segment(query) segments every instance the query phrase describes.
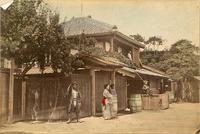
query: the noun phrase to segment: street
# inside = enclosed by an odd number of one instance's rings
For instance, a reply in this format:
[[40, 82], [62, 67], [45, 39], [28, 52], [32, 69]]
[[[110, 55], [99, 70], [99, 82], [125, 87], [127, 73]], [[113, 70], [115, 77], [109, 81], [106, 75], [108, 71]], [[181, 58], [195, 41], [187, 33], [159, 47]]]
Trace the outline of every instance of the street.
[[200, 104], [196, 103], [180, 103], [176, 104], [171, 104], [169, 109], [165, 110], [153, 111], [144, 111], [137, 113], [130, 114], [124, 115], [120, 115], [117, 119], [109, 120], [105, 120], [101, 117], [92, 117], [82, 118], [80, 123], [74, 123], [68, 124], [62, 121], [50, 122], [36, 122], [38, 123], [30, 122], [19, 122], [12, 124], [5, 124], [0, 126], [0, 134], [42, 134], [49, 133], [53, 134], [76, 133], [122, 133], [145, 134], [194, 134], [197, 129], [200, 129]]

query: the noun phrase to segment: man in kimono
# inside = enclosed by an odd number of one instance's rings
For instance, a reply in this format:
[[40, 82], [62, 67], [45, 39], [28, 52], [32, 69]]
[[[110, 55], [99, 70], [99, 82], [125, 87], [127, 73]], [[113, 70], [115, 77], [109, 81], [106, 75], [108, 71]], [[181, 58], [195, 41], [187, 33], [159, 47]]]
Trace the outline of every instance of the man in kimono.
[[110, 90], [110, 88], [109, 84], [105, 84], [107, 85], [104, 85], [103, 97], [104, 97], [102, 102], [104, 102], [102, 110], [103, 110], [103, 115], [104, 119], [109, 120], [107, 119], [111, 119], [112, 115], [112, 95], [109, 90]]
[[145, 80], [142, 82], [144, 82], [143, 86], [142, 90], [143, 88], [144, 93], [149, 95], [150, 97], [152, 94], [152, 90], [151, 90], [149, 81]]
[[81, 97], [80, 93], [78, 89], [78, 84], [75, 82], [74, 82], [68, 87], [67, 91], [68, 105], [67, 109], [68, 115], [68, 119], [67, 123], [70, 123], [71, 121], [71, 116], [72, 112], [75, 112], [76, 114], [76, 118], [78, 123], [79, 121], [79, 116], [81, 105]]

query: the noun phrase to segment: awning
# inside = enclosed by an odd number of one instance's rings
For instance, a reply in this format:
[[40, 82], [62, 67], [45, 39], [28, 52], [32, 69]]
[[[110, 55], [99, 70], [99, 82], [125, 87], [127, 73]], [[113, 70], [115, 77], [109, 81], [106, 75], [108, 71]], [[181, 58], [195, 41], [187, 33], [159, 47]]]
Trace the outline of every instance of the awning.
[[91, 64], [89, 63], [95, 64], [99, 66], [100, 65], [105, 67], [109, 67], [120, 68], [124, 66], [125, 64], [121, 62], [114, 58], [106, 57], [100, 57], [102, 58], [91, 56], [85, 56], [84, 60], [86, 64]]
[[167, 79], [167, 76], [162, 75], [148, 70], [144, 69], [137, 69], [136, 72], [140, 74], [153, 76], [162, 77], [166, 77]]
[[125, 76], [129, 76], [130, 77], [135, 78], [136, 74], [134, 69], [126, 67], [122, 67], [124, 68], [120, 68], [120, 69], [116, 71], [119, 73]]
[[123, 74], [122, 75], [130, 76], [129, 77], [135, 78], [135, 77], [137, 74], [136, 73], [144, 75], [154, 76], [159, 77], [169, 78], [167, 76], [156, 73], [145, 69], [134, 69], [126, 67], [124, 67], [120, 69], [116, 72]]

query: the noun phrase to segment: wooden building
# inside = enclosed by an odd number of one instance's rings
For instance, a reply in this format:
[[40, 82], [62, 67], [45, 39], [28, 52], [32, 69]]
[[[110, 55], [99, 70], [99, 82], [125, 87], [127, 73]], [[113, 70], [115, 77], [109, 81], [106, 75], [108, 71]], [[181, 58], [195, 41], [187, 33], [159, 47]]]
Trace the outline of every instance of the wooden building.
[[86, 17], [82, 17], [74, 18], [74, 17], [68, 21], [67, 21], [62, 24], [64, 29], [65, 34], [69, 39], [72, 38], [76, 37], [82, 34], [83, 33], [88, 37], [92, 37], [96, 39], [97, 43], [96, 41], [95, 47], [102, 48], [106, 50], [104, 51], [111, 52], [118, 52], [118, 53], [123, 55], [128, 58], [128, 53], [131, 52], [131, 58], [135, 64], [136, 63], [139, 67], [140, 64], [139, 59], [139, 53], [141, 48], [144, 48], [144, 44], [142, 44], [136, 41], [132, 38], [120, 32], [116, 26], [105, 23], [94, 19], [90, 16]]
[[[42, 75], [38, 67], [34, 67], [28, 71], [25, 78], [25, 81], [19, 81], [21, 80], [15, 81], [15, 90], [19, 91], [13, 94], [16, 101], [15, 110], [17, 113], [17, 110], [21, 119], [31, 119], [34, 102], [34, 97], [33, 93], [36, 89], [39, 93], [39, 119], [67, 119], [65, 98], [63, 95], [69, 85], [72, 81], [76, 81], [78, 83], [82, 98], [82, 106], [80, 116], [83, 117], [94, 115], [98, 115], [101, 114], [101, 100], [103, 96], [102, 94], [104, 89], [104, 84], [117, 83], [116, 88], [118, 94], [120, 94], [119, 101], [120, 99], [119, 108], [124, 110], [126, 107], [126, 93], [121, 86], [126, 87], [126, 81], [123, 77], [119, 75], [115, 75], [115, 70], [122, 67], [122, 64], [113, 62], [108, 60], [99, 59], [99, 58], [90, 57], [85, 59], [85, 63], [87, 64], [85, 68], [81, 68], [76, 71], [68, 77], [58, 73], [54, 73], [53, 70], [49, 67], [44, 70]], [[50, 118], [50, 114], [55, 107], [55, 110]], [[20, 82], [23, 87], [18, 87]]]
[[48, 119], [52, 111], [56, 106], [52, 119], [65, 119], [66, 115], [65, 98], [63, 97], [63, 93], [71, 81], [76, 81], [79, 85], [80, 91], [83, 97], [83, 106], [81, 110], [81, 117], [89, 116], [93, 115], [93, 116], [101, 114], [101, 101], [104, 88], [104, 84], [110, 83], [114, 83], [118, 96], [118, 110], [124, 110], [128, 106], [127, 102], [129, 95], [133, 93], [136, 94], [141, 93], [141, 89], [143, 84], [142, 79], [147, 79], [151, 81], [151, 86], [156, 94], [159, 91], [161, 79], [166, 77], [162, 74], [146, 69], [141, 66], [139, 57], [140, 49], [145, 47], [144, 45], [136, 41], [130, 37], [120, 32], [115, 25], [112, 25], [93, 19], [89, 16], [89, 17], [72, 18], [72, 19], [62, 24], [64, 29], [65, 34], [70, 40], [84, 33], [88, 37], [92, 37], [97, 40], [95, 47], [101, 48], [108, 52], [116, 52], [126, 57], [141, 68], [134, 69], [123, 63], [119, 62], [119, 60], [108, 57], [87, 57], [83, 59], [86, 64], [85, 68], [76, 71], [67, 78], [60, 74], [55, 74], [51, 68], [46, 68], [42, 75], [38, 68], [33, 68], [27, 72], [25, 81], [22, 81], [16, 77], [14, 87], [13, 93], [15, 104], [8, 104], [14, 106], [11, 114], [16, 113], [16, 118], [27, 119], [31, 118], [33, 103], [34, 103], [33, 92], [38, 89], [40, 97], [40, 107], [39, 119]]
[[191, 101], [195, 103], [200, 103], [200, 76], [195, 76], [190, 79], [190, 84], [192, 92], [191, 91], [192, 100]]

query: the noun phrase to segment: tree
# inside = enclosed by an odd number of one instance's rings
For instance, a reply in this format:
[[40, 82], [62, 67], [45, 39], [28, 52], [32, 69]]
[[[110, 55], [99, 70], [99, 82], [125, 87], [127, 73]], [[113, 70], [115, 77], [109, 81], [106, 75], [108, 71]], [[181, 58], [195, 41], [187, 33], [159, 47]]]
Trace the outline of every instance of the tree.
[[4, 43], [2, 47], [4, 56], [8, 57], [9, 58], [14, 58], [17, 65], [21, 65], [23, 64], [26, 68], [30, 67], [38, 61], [40, 65], [41, 69], [43, 69], [44, 65], [44, 60], [45, 60], [44, 56], [47, 49], [43, 49], [45, 48], [47, 44], [47, 40], [45, 40], [48, 22], [47, 23], [48, 10], [45, 9], [40, 6], [42, 1], [27, 1], [23, 0], [21, 1], [17, 0], [13, 2], [13, 3], [9, 8], [1, 13], [2, 14], [1, 19], [1, 24], [3, 41]]
[[152, 45], [154, 48], [154, 57], [156, 54], [156, 46], [159, 47], [161, 45], [163, 45], [163, 39], [161, 37], [153, 36], [152, 37], [148, 37], [150, 38], [145, 42], [150, 46]]
[[155, 68], [157, 68], [165, 72], [170, 75], [173, 79], [178, 80], [182, 79], [186, 77], [197, 75], [199, 75], [198, 68], [199, 70], [199, 60], [200, 56], [193, 52], [200, 49], [191, 44], [193, 43], [192, 42], [184, 39], [182, 40], [180, 40], [173, 44], [169, 50], [170, 51], [162, 51], [157, 54], [159, 54], [159, 58], [154, 61], [150, 59], [155, 59], [153, 56], [153, 55], [146, 57], [146, 55], [143, 55], [142, 58], [142, 62], [146, 62], [146, 64]]
[[145, 44], [146, 42], [144, 37], [139, 34], [135, 34], [137, 35], [129, 35], [135, 39], [133, 40], [139, 41], [137, 42], [141, 42]]
[[3, 42], [2, 47], [2, 53], [5, 57], [10, 58], [14, 58], [16, 64], [20, 66], [23, 65], [24, 67], [23, 74], [25, 74], [30, 68], [36, 64], [39, 65], [40, 69], [43, 70], [45, 66], [51, 65], [56, 72], [60, 68], [62, 72], [69, 73], [72, 69], [71, 63], [75, 58], [70, 55], [70, 43], [65, 36], [62, 26], [59, 23], [59, 15], [55, 13], [48, 9], [47, 5], [41, 0], [34, 0], [30, 1], [24, 0], [15, 0], [11, 6], [7, 10], [3, 11], [1, 9], [1, 27], [2, 33], [1, 38], [1, 42]]

